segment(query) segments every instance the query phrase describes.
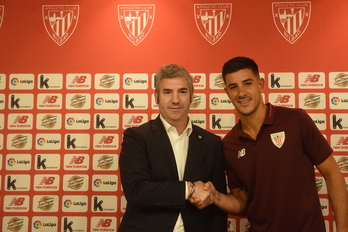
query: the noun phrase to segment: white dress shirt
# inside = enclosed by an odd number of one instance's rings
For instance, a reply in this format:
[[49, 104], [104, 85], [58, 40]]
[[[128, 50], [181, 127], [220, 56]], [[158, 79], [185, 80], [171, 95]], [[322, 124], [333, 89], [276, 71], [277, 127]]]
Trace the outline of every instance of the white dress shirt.
[[[175, 158], [178, 171], [179, 180], [182, 181], [183, 179], [186, 162], [188, 150], [189, 141], [189, 137], [192, 132], [192, 125], [189, 118], [187, 126], [181, 135], [178, 135], [176, 128], [172, 126], [166, 121], [165, 121], [161, 115], [160, 116], [161, 120], [164, 126], [171, 143]], [[183, 232], [185, 231], [181, 215], [180, 213], [174, 229], [173, 232]], [[186, 191], [185, 197], [187, 200], [188, 196], [188, 192], [187, 187], [185, 193]]]

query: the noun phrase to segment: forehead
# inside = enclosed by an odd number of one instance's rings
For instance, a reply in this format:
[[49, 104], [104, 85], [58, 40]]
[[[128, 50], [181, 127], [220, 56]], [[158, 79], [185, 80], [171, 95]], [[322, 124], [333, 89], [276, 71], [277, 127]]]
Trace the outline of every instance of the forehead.
[[250, 69], [242, 69], [240, 70], [232, 73], [226, 74], [225, 78], [226, 80], [226, 84], [233, 83], [241, 82], [246, 80], [250, 80], [250, 79], [254, 80], [258, 79], [253, 73]]
[[188, 90], [189, 86], [188, 81], [183, 77], [172, 77], [168, 78], [165, 78], [161, 80], [160, 89], [166, 89], [187, 88]]

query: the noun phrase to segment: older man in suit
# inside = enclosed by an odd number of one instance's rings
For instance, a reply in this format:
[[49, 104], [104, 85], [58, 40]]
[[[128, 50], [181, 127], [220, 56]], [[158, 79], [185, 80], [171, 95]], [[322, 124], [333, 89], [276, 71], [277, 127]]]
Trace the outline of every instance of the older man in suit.
[[211, 181], [218, 190], [226, 193], [226, 184], [224, 170], [223, 155], [221, 149], [221, 138], [191, 123], [188, 113], [193, 96], [193, 90], [192, 77], [184, 67], [177, 65], [164, 65], [156, 74], [156, 83], [155, 96], [160, 112], [158, 117], [138, 127], [128, 128], [124, 133], [120, 161], [120, 171], [123, 188], [127, 203], [126, 211], [119, 228], [118, 232], [163, 232], [167, 231], [180, 232], [227, 232], [227, 215], [221, 211], [216, 206], [211, 205], [202, 210], [198, 210], [187, 199], [199, 198], [204, 201], [209, 201], [210, 195], [203, 190], [203, 182]]

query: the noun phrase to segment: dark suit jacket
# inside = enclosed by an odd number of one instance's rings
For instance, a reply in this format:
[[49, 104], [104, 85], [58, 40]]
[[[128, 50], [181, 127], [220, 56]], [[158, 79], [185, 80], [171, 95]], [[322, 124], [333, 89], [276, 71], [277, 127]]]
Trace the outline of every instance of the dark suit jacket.
[[179, 181], [175, 159], [171, 144], [164, 127], [159, 116], [154, 120], [152, 120], [138, 127], [128, 128], [124, 133], [119, 163], [120, 167], [121, 180], [127, 203], [126, 211], [119, 228], [118, 232], [159, 232], [172, 231], [180, 212], [184, 221], [185, 232], [227, 232], [227, 215], [213, 205], [211, 205], [202, 210], [197, 209], [185, 199], [185, 181], [190, 181], [194, 182], [199, 180], [204, 182], [211, 181], [220, 192], [226, 193], [226, 182], [224, 172], [224, 160], [221, 148], [221, 138], [193, 124], [193, 130], [189, 138], [189, 145], [184, 177], [184, 181]]

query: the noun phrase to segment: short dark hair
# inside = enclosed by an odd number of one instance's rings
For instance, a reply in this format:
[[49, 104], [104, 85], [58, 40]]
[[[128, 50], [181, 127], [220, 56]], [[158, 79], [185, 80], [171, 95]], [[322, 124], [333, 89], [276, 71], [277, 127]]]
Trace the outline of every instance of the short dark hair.
[[242, 69], [250, 69], [255, 76], [259, 77], [259, 73], [258, 66], [255, 61], [247, 57], [235, 57], [231, 59], [224, 64], [222, 70], [222, 76], [224, 81], [226, 81], [227, 80], [225, 78], [227, 74], [236, 72]]

